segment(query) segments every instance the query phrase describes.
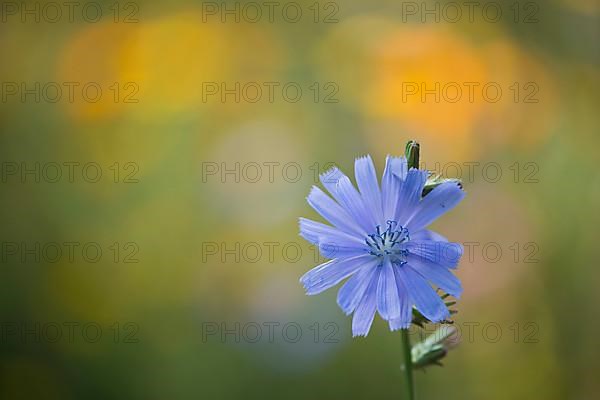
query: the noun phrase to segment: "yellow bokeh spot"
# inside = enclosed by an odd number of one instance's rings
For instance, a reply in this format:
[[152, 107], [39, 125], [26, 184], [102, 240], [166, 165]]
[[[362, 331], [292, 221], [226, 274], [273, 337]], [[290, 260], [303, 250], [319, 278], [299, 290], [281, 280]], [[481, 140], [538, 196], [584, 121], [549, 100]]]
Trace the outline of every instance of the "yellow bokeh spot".
[[97, 24], [89, 25], [75, 36], [65, 46], [58, 61], [57, 70], [57, 79], [63, 91], [63, 98], [60, 104], [65, 104], [68, 114], [76, 120], [93, 122], [109, 119], [119, 114], [132, 104], [125, 103], [126, 98], [124, 93], [126, 82], [119, 82], [119, 71], [121, 67], [121, 57], [126, 52], [125, 43], [137, 28], [131, 25], [102, 22]]
[[408, 138], [417, 138], [427, 146], [429, 154], [442, 162], [472, 159], [491, 149], [511, 145], [528, 148], [539, 144], [547, 136], [555, 119], [558, 100], [551, 72], [541, 59], [515, 44], [500, 27], [494, 27], [476, 40], [460, 33], [459, 26], [401, 25], [384, 17], [364, 16], [347, 20], [329, 34], [316, 49], [316, 56], [328, 75], [339, 83], [344, 105], [351, 107], [364, 117], [364, 131], [375, 154], [383, 155], [402, 148]]
[[159, 116], [170, 111], [189, 111], [200, 107], [202, 99], [202, 83], [221, 80], [228, 76], [228, 71], [231, 61], [228, 53], [227, 38], [219, 24], [210, 24], [202, 23], [202, 15], [194, 10], [187, 11], [160, 18], [141, 25], [134, 35], [128, 38], [125, 52], [121, 55], [122, 67], [120, 71], [120, 80], [136, 82], [139, 86], [141, 111], [146, 115], [148, 111], [157, 112]]
[[[382, 41], [374, 53], [373, 82], [365, 99], [365, 108], [370, 116], [377, 118], [388, 118], [401, 119], [405, 125], [411, 126], [418, 131], [443, 136], [464, 136], [469, 133], [481, 106], [480, 102], [470, 100], [470, 82], [480, 83], [486, 79], [485, 64], [478, 58], [476, 50], [461, 38], [449, 32], [440, 32], [429, 29], [400, 29]], [[476, 93], [478, 88], [471, 86]]]
[[[227, 43], [228, 39], [220, 24], [204, 24], [200, 13], [192, 9], [136, 24], [117, 24], [105, 22], [87, 26], [66, 45], [58, 65], [58, 76], [61, 82], [75, 81], [81, 84], [74, 102], [67, 102], [69, 113], [74, 119], [95, 122], [126, 113], [145, 118], [159, 118], [174, 112], [195, 111], [201, 108], [202, 82], [224, 80], [231, 64]], [[91, 81], [101, 88], [102, 93], [98, 101], [92, 101], [81, 95], [82, 87]], [[89, 94], [95, 95], [94, 87], [89, 87]]]

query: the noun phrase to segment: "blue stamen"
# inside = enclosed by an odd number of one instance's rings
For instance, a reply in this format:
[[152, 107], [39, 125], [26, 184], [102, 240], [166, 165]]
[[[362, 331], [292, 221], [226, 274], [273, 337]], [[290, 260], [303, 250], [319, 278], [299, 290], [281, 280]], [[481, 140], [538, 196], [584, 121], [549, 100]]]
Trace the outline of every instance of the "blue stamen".
[[390, 257], [392, 262], [397, 265], [402, 265], [406, 263], [405, 259], [408, 253], [405, 249], [400, 248], [400, 244], [401, 244], [411, 239], [410, 238], [408, 230], [396, 221], [388, 220], [386, 223], [387, 227], [385, 231], [381, 231], [381, 225], [376, 225], [376, 233], [368, 235], [364, 242], [370, 247], [369, 254], [379, 257]]

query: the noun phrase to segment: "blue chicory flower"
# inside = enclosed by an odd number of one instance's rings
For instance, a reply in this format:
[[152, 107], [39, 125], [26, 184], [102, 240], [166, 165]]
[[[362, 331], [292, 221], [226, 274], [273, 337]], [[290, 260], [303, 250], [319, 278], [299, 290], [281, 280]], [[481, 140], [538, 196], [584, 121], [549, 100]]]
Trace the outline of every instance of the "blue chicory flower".
[[449, 317], [448, 309], [431, 284], [458, 298], [462, 291], [461, 283], [450, 270], [456, 268], [464, 250], [460, 244], [448, 242], [443, 236], [425, 228], [433, 221], [459, 203], [465, 194], [456, 182], [446, 182], [437, 186], [423, 198], [422, 194], [428, 175], [427, 171], [407, 167], [406, 158], [388, 156], [380, 188], [372, 158], [368, 156], [356, 159], [355, 175], [359, 191], [337, 167], [321, 175], [321, 182], [333, 197], [333, 199], [315, 185], [307, 198], [308, 202], [332, 226], [300, 217], [300, 235], [318, 248], [323, 256], [331, 260], [312, 269], [300, 278], [308, 295], [318, 294], [349, 278], [338, 292], [337, 303], [347, 315], [353, 313], [352, 330], [354, 336], [367, 336], [376, 312], [389, 323], [390, 330], [407, 329], [411, 324], [413, 306], [431, 322], [440, 322]]

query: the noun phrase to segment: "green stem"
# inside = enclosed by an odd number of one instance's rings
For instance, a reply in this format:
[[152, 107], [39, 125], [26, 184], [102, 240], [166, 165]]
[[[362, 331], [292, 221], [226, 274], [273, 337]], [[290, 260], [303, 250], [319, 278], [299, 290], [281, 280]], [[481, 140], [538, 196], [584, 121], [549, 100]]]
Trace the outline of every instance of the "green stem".
[[408, 329], [401, 329], [404, 357], [404, 370], [406, 378], [406, 385], [407, 399], [411, 400], [415, 400], [415, 394], [413, 376], [413, 367], [412, 362], [411, 347]]

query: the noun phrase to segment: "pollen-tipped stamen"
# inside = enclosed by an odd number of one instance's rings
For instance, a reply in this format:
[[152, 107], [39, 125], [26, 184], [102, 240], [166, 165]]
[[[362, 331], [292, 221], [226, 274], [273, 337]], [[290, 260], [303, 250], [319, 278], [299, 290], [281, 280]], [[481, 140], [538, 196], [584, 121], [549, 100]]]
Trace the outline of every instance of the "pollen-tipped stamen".
[[408, 252], [400, 247], [401, 244], [411, 239], [408, 230], [394, 220], [387, 220], [387, 229], [381, 233], [381, 226], [376, 226], [376, 233], [368, 235], [364, 242], [370, 247], [369, 253], [378, 257], [390, 257], [392, 262], [401, 265], [407, 263], [404, 259]]

